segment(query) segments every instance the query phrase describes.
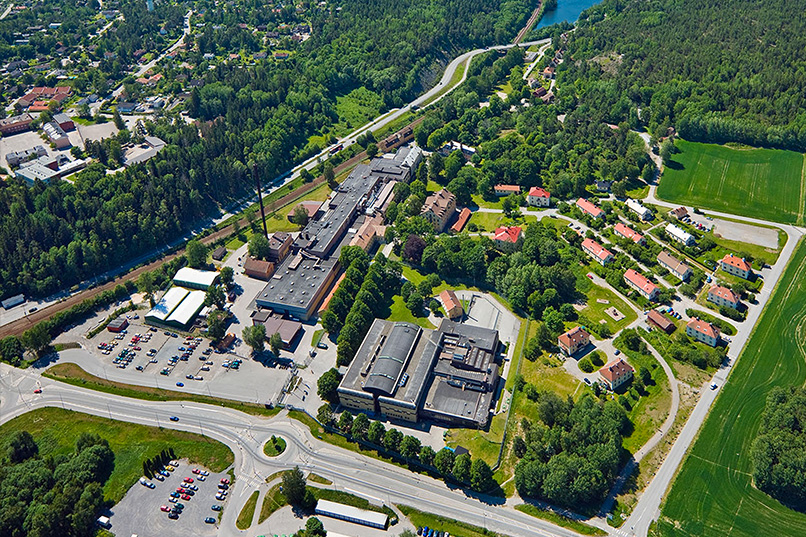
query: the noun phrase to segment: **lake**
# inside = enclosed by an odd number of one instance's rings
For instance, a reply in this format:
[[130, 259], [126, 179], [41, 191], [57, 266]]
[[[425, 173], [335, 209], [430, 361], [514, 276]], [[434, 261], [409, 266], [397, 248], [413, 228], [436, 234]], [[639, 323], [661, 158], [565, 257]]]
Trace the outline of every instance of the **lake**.
[[595, 4], [599, 3], [599, 0], [558, 0], [558, 4], [556, 9], [544, 13], [541, 19], [534, 28], [541, 28], [565, 21], [573, 23], [576, 22], [582, 12]]

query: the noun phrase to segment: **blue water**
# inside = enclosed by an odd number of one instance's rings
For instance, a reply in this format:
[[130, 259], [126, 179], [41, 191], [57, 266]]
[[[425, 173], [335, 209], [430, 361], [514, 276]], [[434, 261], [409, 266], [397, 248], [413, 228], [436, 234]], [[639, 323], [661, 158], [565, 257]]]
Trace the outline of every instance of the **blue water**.
[[556, 9], [544, 13], [540, 21], [539, 20], [535, 28], [541, 28], [562, 22], [576, 22], [582, 12], [597, 3], [601, 0], [558, 0], [558, 4]]

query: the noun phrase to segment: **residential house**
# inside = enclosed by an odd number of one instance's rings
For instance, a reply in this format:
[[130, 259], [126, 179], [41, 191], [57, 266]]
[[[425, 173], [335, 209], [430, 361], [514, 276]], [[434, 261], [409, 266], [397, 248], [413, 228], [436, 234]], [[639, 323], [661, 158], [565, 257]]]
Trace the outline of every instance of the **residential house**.
[[542, 75], [545, 79], [550, 80], [554, 78], [555, 76], [556, 69], [552, 66], [547, 66], [541, 73]]
[[434, 228], [437, 232], [442, 232], [448, 221], [452, 218], [456, 208], [456, 198], [452, 193], [443, 188], [438, 192], [428, 196], [421, 212], [421, 216], [431, 223]]
[[632, 199], [628, 199], [625, 203], [628, 209], [637, 215], [643, 220], [648, 221], [653, 219], [653, 213], [649, 209], [642, 205], [640, 201]]
[[683, 219], [683, 218], [688, 216], [688, 212], [686, 208], [681, 206], [677, 208], [670, 211], [669, 212], [670, 215], [679, 220]]
[[634, 372], [633, 368], [624, 360], [620, 358], [608, 363], [599, 370], [600, 381], [609, 391], [614, 391], [626, 383], [633, 378]]
[[511, 194], [520, 194], [521, 191], [519, 185], [514, 185], [498, 184], [494, 186], [494, 192], [496, 196], [501, 197], [507, 196]]
[[738, 309], [740, 304], [740, 299], [738, 295], [731, 290], [723, 286], [715, 285], [708, 290], [707, 300], [721, 307], [722, 306], [728, 307], [734, 309]]
[[7, 164], [11, 167], [15, 167], [34, 158], [42, 157], [47, 155], [47, 151], [43, 145], [37, 145], [32, 148], [21, 151], [8, 153], [5, 157]]
[[212, 252], [212, 258], [217, 261], [221, 261], [226, 255], [228, 251], [226, 247], [225, 246], [221, 246], [217, 248]]
[[558, 344], [562, 353], [570, 357], [577, 353], [578, 351], [587, 347], [590, 342], [590, 335], [583, 327], [578, 326], [562, 334], [558, 338]]
[[602, 192], [610, 192], [613, 182], [614, 181], [606, 180], [595, 180], [595, 184], [597, 191]]
[[636, 231], [620, 222], [618, 222], [614, 227], [614, 233], [618, 236], [625, 239], [632, 240], [634, 243], [644, 245], [645, 243], [645, 237]]
[[684, 262], [674, 257], [665, 251], [663, 251], [656, 257], [659, 264], [677, 278], [683, 281], [689, 278], [692, 273], [692, 269]]
[[461, 211], [457, 220], [451, 227], [451, 232], [456, 233], [461, 232], [464, 227], [472, 214], [469, 208], [464, 207]]
[[658, 287], [650, 281], [643, 275], [632, 269], [628, 269], [624, 275], [624, 280], [629, 286], [637, 291], [640, 295], [649, 300], [654, 300], [660, 291]]
[[595, 241], [589, 238], [585, 238], [581, 245], [582, 249], [597, 261], [600, 265], [604, 266], [608, 263], [613, 261], [614, 257], [612, 253]]
[[249, 257], [244, 263], [243, 267], [245, 275], [256, 279], [269, 280], [274, 271], [274, 264], [268, 261], [264, 261]]
[[751, 265], [742, 258], [737, 257], [732, 254], [727, 254], [720, 262], [720, 268], [727, 273], [749, 280], [753, 273]]
[[666, 226], [665, 230], [668, 236], [673, 240], [685, 246], [691, 246], [695, 244], [694, 238], [692, 235], [681, 228], [671, 223]]
[[540, 187], [532, 187], [529, 191], [527, 197], [527, 202], [530, 206], [543, 207], [550, 207], [550, 193], [546, 190]]
[[461, 319], [464, 313], [462, 303], [457, 297], [454, 291], [449, 289], [446, 289], [440, 293], [439, 297], [448, 318], [452, 319]]
[[693, 317], [686, 325], [686, 334], [693, 339], [708, 345], [712, 347], [716, 347], [720, 340], [720, 332], [717, 327], [710, 323]]
[[576, 202], [576, 206], [585, 214], [587, 214], [594, 218], [604, 218], [604, 212], [599, 208], [595, 205], [589, 201], [582, 198], [579, 198]]
[[647, 315], [647, 322], [657, 327], [662, 330], [668, 334], [675, 330], [676, 326], [673, 322], [657, 310], [651, 309]]
[[512, 226], [508, 227], [500, 227], [495, 230], [493, 236], [493, 242], [495, 243], [496, 247], [505, 252], [513, 252], [522, 242], [522, 236], [523, 238], [522, 228], [518, 226]]

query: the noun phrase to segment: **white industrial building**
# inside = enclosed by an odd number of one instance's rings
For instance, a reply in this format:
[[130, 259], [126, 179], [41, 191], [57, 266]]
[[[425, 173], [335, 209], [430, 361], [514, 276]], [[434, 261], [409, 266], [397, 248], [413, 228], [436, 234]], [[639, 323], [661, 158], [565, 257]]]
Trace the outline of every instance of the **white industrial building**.
[[162, 298], [145, 316], [145, 320], [160, 323], [164, 323], [171, 314], [190, 292], [186, 289], [179, 287], [171, 287]]
[[360, 509], [356, 507], [346, 505], [326, 500], [320, 499], [317, 503], [315, 510], [316, 514], [330, 517], [367, 526], [385, 530], [388, 525], [388, 515], [382, 513]]
[[203, 307], [206, 295], [205, 291], [195, 290], [188, 293], [179, 305], [172, 312], [165, 321], [165, 323], [171, 325], [179, 327], [185, 327], [191, 324], [191, 323]]
[[177, 272], [173, 279], [174, 285], [177, 285], [194, 289], [206, 290], [216, 282], [219, 276], [217, 272], [211, 271], [204, 271], [188, 267], [184, 267]]

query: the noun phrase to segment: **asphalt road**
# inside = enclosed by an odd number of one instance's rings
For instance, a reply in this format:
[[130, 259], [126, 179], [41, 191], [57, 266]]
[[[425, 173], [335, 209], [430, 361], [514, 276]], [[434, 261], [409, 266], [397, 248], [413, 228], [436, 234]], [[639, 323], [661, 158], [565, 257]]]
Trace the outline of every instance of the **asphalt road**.
[[[307, 427], [282, 415], [270, 420], [218, 407], [190, 403], [138, 401], [84, 389], [45, 379], [28, 370], [20, 370], [0, 363], [0, 424], [37, 408], [58, 407], [128, 422], [173, 428], [206, 435], [227, 444], [235, 455], [236, 482], [222, 519], [220, 535], [240, 535], [234, 524], [240, 507], [250, 493], [274, 472], [297, 465], [347, 487], [385, 502], [404, 504], [490, 529], [514, 537], [550, 536], [565, 537], [577, 534], [505, 506], [503, 499], [472, 494], [450, 487], [442, 482], [366, 456], [332, 446], [313, 437]], [[281, 435], [288, 441], [286, 450], [280, 457], [268, 458], [262, 452], [262, 446], [272, 435]], [[170, 415], [179, 416], [179, 422], [167, 421]], [[42, 394], [32, 394], [36, 387], [42, 387]]]

